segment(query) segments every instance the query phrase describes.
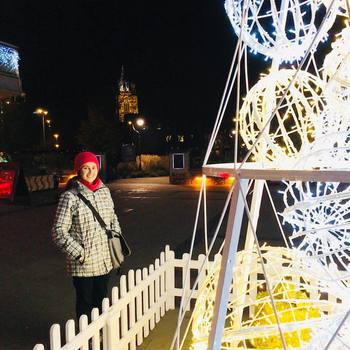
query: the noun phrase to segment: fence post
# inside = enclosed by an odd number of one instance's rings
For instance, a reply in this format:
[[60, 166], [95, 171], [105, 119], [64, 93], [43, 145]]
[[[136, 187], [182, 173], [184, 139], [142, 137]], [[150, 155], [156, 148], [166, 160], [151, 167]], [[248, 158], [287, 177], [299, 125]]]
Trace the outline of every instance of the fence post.
[[[149, 291], [148, 286], [147, 284], [143, 291], [143, 306], [144, 314], [147, 314], [147, 312], [149, 309]], [[144, 328], [144, 337], [147, 337], [149, 334], [149, 320], [147, 320], [147, 321]], [[142, 272], [142, 276], [143, 280], [146, 280], [148, 276], [148, 272], [147, 268], [143, 268]]]
[[[127, 307], [127, 303], [124, 308], [121, 311], [121, 338], [125, 337], [128, 329], [128, 322]], [[125, 299], [127, 294], [127, 285], [126, 276], [124, 275], [122, 275], [120, 279], [120, 295], [121, 299]]]
[[[142, 318], [142, 291], [140, 291], [140, 292], [136, 297], [136, 322], [138, 323]], [[140, 285], [142, 281], [141, 271], [142, 270], [138, 269], [136, 271], [136, 279], [135, 277], [136, 286], [138, 286]], [[138, 346], [142, 344], [143, 337], [142, 336], [142, 328], [140, 328], [140, 330], [137, 334], [137, 344]]]
[[166, 246], [165, 256], [166, 262], [166, 270], [165, 274], [166, 282], [166, 291], [167, 295], [166, 302], [166, 311], [175, 309], [175, 266], [174, 264], [175, 254], [173, 251], [169, 250], [169, 246]]
[[159, 300], [160, 294], [160, 274], [159, 276], [160, 263], [159, 259], [156, 259], [155, 262], [155, 307], [156, 305], [155, 314], [155, 321], [157, 324], [160, 320], [160, 306], [157, 305]]
[[[107, 325], [105, 324], [102, 330], [103, 338], [103, 349], [108, 349], [107, 345], [108, 331]], [[108, 313], [109, 311], [110, 306], [108, 298], [104, 298], [102, 302], [102, 314]]]
[[[165, 294], [166, 294], [165, 289], [165, 279], [166, 273], [164, 270], [164, 272], [160, 274], [160, 292], [159, 294], [162, 299]], [[164, 268], [165, 262], [165, 252], [161, 252], [160, 257], [160, 264], [161, 268]], [[161, 317], [163, 317], [165, 313], [165, 302], [162, 302], [161, 306], [160, 307], [160, 313]]]
[[50, 329], [50, 350], [59, 350], [61, 347], [61, 341], [60, 326], [57, 324], [53, 324]]
[[119, 299], [119, 289], [116, 285], [114, 288], [113, 286], [111, 293], [112, 301], [112, 305], [114, 305], [118, 303]]
[[[100, 341], [100, 329], [96, 329], [96, 330], [93, 336], [92, 337], [92, 349], [95, 350], [99, 349]], [[93, 308], [91, 312], [91, 319], [92, 323], [98, 319], [99, 315], [99, 309], [97, 308]]]
[[190, 309], [190, 302], [189, 297], [191, 289], [190, 272], [190, 260], [189, 262], [190, 257], [188, 253], [184, 253], [182, 257], [183, 263], [184, 263], [184, 267], [182, 269], [182, 282], [183, 294], [184, 298], [183, 307], [187, 306], [184, 310], [180, 310], [180, 312], [187, 311], [191, 310]]
[[116, 330], [118, 321], [117, 314], [112, 311], [107, 319], [107, 349], [117, 349], [117, 343]]
[[154, 307], [155, 293], [154, 286], [155, 282], [153, 278], [154, 278], [154, 266], [152, 263], [149, 267], [149, 276], [151, 276], [151, 282], [149, 288], [149, 307], [151, 311], [150, 326], [151, 331], [155, 326], [155, 311], [153, 307]]
[[148, 269], [151, 282], [151, 283], [149, 286], [149, 307], [151, 311], [150, 326], [151, 331], [155, 326], [155, 320], [154, 322], [155, 317], [154, 302], [154, 266], [155, 265], [151, 264]]
[[[87, 328], [88, 324], [88, 319], [87, 315], [82, 315], [79, 320], [79, 331], [82, 333]], [[80, 349], [83, 350], [88, 350], [88, 339], [84, 339], [84, 341]]]
[[[116, 314], [117, 321], [115, 325], [115, 336], [117, 340], [117, 344], [119, 347], [120, 338], [121, 340], [120, 329], [119, 320], [120, 316], [120, 312], [117, 313], [114, 309], [116, 308], [112, 308], [112, 312], [115, 312]], [[119, 299], [119, 290], [116, 286], [112, 288], [111, 297], [112, 295], [112, 305], [116, 305], [118, 303]]]
[[[135, 324], [135, 298], [132, 298], [129, 302], [129, 329], [133, 328]], [[128, 291], [132, 291], [134, 289], [135, 285], [135, 275], [134, 270], [129, 270], [128, 273]], [[132, 339], [130, 339], [130, 350], [136, 350], [136, 337]]]
[[69, 343], [75, 336], [75, 321], [72, 319], [71, 319], [67, 321], [65, 327], [66, 343]]
[[36, 344], [34, 348], [32, 349], [35, 350], [45, 350], [44, 347], [44, 345], [42, 344]]

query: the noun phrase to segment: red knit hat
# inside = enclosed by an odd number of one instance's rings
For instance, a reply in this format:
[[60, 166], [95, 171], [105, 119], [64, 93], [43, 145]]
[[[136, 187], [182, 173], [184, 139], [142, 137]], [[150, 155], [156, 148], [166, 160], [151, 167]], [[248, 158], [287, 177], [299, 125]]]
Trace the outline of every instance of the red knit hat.
[[99, 162], [95, 154], [94, 154], [90, 152], [82, 152], [78, 154], [77, 154], [74, 161], [74, 170], [78, 173], [84, 164], [88, 162], [92, 162], [96, 164], [98, 170], [99, 172]]

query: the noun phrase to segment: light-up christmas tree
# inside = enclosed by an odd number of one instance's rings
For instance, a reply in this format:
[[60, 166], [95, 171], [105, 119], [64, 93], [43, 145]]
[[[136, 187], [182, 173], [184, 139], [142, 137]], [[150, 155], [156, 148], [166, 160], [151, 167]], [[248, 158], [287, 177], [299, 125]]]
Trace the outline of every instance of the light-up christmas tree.
[[[211, 244], [206, 237], [205, 251], [207, 258], [203, 265], [206, 276], [198, 288], [199, 295], [191, 318], [193, 350], [222, 349], [350, 349], [350, 267], [349, 263], [350, 247], [350, 171], [350, 30], [347, 26], [349, 0], [226, 0], [225, 8], [238, 40], [227, 82], [203, 166], [203, 177], [233, 175], [235, 180], [226, 201], [223, 213]], [[257, 228], [263, 189], [269, 193], [268, 180], [284, 181], [283, 198], [285, 209], [275, 215], [293, 228], [288, 236], [280, 225], [284, 246], [272, 247], [260, 244]], [[208, 160], [228, 104], [235, 90], [236, 100], [236, 135], [240, 135], [249, 151], [241, 163], [237, 162], [238, 136], [235, 143], [236, 154], [231, 164], [208, 164]], [[256, 84], [249, 84], [249, 57], [253, 54], [263, 55], [269, 67], [268, 73], [262, 74]], [[209, 264], [208, 259], [226, 210], [228, 214], [225, 240], [215, 261]], [[249, 217], [244, 250], [236, 252], [244, 213]], [[190, 296], [184, 295], [180, 306], [178, 331], [172, 343], [179, 349], [180, 325]], [[322, 58], [317, 50], [320, 45], [326, 45], [331, 37], [335, 37], [330, 53]], [[345, 20], [345, 27], [340, 33], [334, 34], [333, 24]], [[203, 181], [199, 203], [205, 207], [205, 181]], [[246, 199], [248, 189], [254, 193], [249, 206]], [[249, 162], [253, 155], [256, 162]]]

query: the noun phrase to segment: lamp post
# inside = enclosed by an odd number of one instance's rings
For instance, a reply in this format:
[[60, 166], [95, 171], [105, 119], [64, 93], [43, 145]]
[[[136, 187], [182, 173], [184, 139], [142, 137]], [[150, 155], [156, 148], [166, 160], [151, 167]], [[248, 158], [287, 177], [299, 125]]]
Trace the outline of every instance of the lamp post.
[[48, 111], [44, 109], [40, 108], [38, 108], [32, 113], [39, 115], [41, 118], [42, 116], [42, 128], [43, 144], [44, 149], [46, 147], [46, 143], [45, 126], [45, 117], [48, 113]]
[[[141, 134], [140, 130], [143, 129], [144, 129], [145, 121], [143, 118], [138, 118], [135, 120], [135, 124], [131, 121], [128, 122], [131, 126], [133, 130], [137, 133], [138, 137], [138, 145], [139, 163], [139, 170], [142, 170], [141, 155]], [[135, 126], [136, 124], [136, 128]]]

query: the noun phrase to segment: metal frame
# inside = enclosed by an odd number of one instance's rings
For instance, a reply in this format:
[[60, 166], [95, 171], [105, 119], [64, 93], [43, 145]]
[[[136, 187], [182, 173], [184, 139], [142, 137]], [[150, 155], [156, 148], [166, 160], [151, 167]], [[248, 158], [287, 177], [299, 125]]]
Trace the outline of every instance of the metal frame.
[[[232, 272], [235, 261], [240, 234], [244, 208], [244, 202], [242, 196], [239, 192], [246, 194], [247, 185], [249, 180], [292, 181], [310, 181], [350, 183], [350, 171], [346, 170], [320, 170], [316, 169], [308, 170], [280, 169], [263, 169], [256, 163], [250, 163], [240, 168], [231, 163], [202, 166], [203, 174], [210, 176], [220, 177], [223, 173], [232, 175], [235, 179], [233, 193], [231, 199], [230, 208], [225, 237], [225, 242], [216, 294], [212, 321], [208, 347], [209, 350], [220, 350], [225, 321], [228, 300], [232, 278]], [[252, 237], [247, 234], [246, 242], [251, 241]], [[261, 196], [257, 200], [260, 205]]]

